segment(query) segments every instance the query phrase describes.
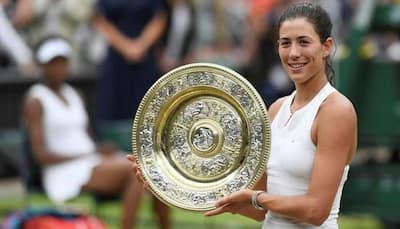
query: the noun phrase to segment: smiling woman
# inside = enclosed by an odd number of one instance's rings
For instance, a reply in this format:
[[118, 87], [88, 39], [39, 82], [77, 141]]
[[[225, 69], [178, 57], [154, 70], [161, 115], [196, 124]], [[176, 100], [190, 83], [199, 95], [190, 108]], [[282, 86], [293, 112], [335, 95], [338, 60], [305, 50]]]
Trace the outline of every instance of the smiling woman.
[[[328, 60], [332, 50], [333, 42], [331, 35], [332, 24], [326, 11], [319, 6], [309, 3], [302, 3], [289, 6], [283, 13], [278, 22], [278, 48], [281, 62], [290, 78], [294, 82], [296, 90], [290, 95], [277, 100], [269, 109], [269, 115], [271, 122], [271, 149], [266, 171], [262, 177], [252, 189], [243, 189], [217, 201], [216, 208], [205, 213], [206, 217], [228, 212], [240, 214], [259, 221], [264, 220], [263, 228], [274, 229], [280, 228], [291, 229], [311, 229], [315, 228], [332, 229], [338, 228], [338, 217], [342, 190], [347, 177], [350, 162], [356, 149], [357, 139], [356, 113], [351, 102], [330, 84], [333, 75]], [[133, 156], [127, 157], [133, 164], [133, 169], [139, 179], [144, 181]]]
[[[310, 63], [312, 64], [311, 68], [318, 72], [312, 72], [308, 75], [322, 74], [325, 73], [330, 83], [333, 83], [333, 78], [334, 72], [329, 62], [329, 56], [332, 51], [333, 43], [334, 43], [331, 34], [332, 24], [327, 14], [325, 17], [317, 14], [317, 11], [302, 11], [303, 9], [291, 7], [283, 14], [278, 23], [279, 33], [278, 45], [279, 55], [283, 65], [291, 77], [290, 71], [301, 73], [301, 68]], [[325, 70], [325, 72], [320, 72], [321, 70]]]
[[333, 78], [333, 72], [328, 60], [334, 43], [331, 33], [332, 25], [327, 12], [318, 5], [307, 3], [300, 3], [289, 6], [283, 13], [278, 22], [278, 51], [281, 62], [288, 75], [295, 85], [295, 91], [290, 95], [278, 100], [269, 107], [269, 116], [272, 121], [271, 128], [272, 135], [271, 142], [271, 151], [265, 175], [252, 190], [248, 189], [239, 191], [218, 201], [214, 210], [209, 211], [204, 215], [211, 216], [227, 212], [241, 214], [257, 220], [264, 220], [263, 228], [273, 229], [278, 228], [338, 228], [337, 221], [342, 190], [347, 177], [350, 162], [356, 149], [357, 139], [356, 113], [351, 102], [332, 86]]
[[[282, 23], [280, 33], [280, 37], [278, 41], [279, 47], [278, 49], [282, 64], [292, 80], [296, 83], [303, 83], [316, 75], [322, 75], [326, 74], [324, 71], [324, 66], [325, 58], [330, 54], [333, 45], [333, 41], [331, 37], [327, 38], [322, 44], [320, 41], [319, 36], [314, 29], [312, 24], [308, 23], [305, 17], [293, 20], [288, 20]], [[325, 77], [317, 77], [322, 79]]]

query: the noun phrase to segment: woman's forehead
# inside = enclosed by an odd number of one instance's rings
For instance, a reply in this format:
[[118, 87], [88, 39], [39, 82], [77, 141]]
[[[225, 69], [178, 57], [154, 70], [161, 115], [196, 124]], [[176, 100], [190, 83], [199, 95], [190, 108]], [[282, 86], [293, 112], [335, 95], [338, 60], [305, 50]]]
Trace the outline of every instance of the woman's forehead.
[[318, 37], [318, 35], [315, 30], [313, 24], [309, 22], [306, 18], [297, 18], [293, 19], [289, 19], [283, 22], [280, 27], [279, 30], [279, 39], [287, 38], [308, 37]]

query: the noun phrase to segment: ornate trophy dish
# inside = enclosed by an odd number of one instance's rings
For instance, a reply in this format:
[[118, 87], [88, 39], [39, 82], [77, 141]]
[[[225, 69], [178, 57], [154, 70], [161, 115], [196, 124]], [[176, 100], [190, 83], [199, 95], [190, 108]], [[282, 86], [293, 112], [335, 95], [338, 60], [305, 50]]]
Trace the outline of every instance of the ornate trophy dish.
[[212, 209], [216, 200], [244, 188], [251, 188], [264, 173], [270, 150], [270, 129], [268, 115], [263, 101], [251, 84], [236, 72], [216, 64], [199, 63], [182, 66], [171, 71], [163, 76], [151, 87], [142, 100], [134, 120], [132, 141], [133, 153], [141, 171], [153, 194], [162, 201], [172, 206], [193, 211], [204, 211]]

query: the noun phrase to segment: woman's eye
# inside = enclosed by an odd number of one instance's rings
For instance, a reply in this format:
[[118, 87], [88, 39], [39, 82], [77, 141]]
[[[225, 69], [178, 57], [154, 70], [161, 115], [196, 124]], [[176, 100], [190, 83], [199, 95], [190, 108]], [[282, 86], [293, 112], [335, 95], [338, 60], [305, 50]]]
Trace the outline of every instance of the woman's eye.
[[284, 47], [288, 47], [290, 44], [290, 42], [285, 41], [281, 41], [283, 42], [280, 42], [280, 46]]
[[309, 44], [309, 42], [307, 41], [302, 40], [299, 42], [301, 46], [305, 46]]

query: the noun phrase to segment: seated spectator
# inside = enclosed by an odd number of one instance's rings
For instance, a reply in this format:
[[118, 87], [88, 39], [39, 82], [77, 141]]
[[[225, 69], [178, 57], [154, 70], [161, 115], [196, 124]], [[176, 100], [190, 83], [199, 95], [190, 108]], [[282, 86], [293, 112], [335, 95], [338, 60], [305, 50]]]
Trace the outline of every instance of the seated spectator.
[[75, 89], [66, 82], [68, 71], [68, 63], [71, 53], [71, 46], [64, 39], [57, 37], [48, 37], [37, 46], [35, 57], [42, 71], [42, 81], [35, 84], [28, 91], [23, 107], [23, 119], [29, 138], [34, 157], [41, 166], [42, 170], [42, 177], [44, 189], [51, 200], [58, 202], [62, 202], [77, 196], [82, 190], [106, 195], [120, 193], [122, 201], [122, 228], [132, 228], [141, 198], [142, 186], [131, 172], [131, 167], [126, 159], [113, 153], [115, 150], [103, 148], [96, 149], [95, 143], [88, 133], [88, 116], [81, 98]]

